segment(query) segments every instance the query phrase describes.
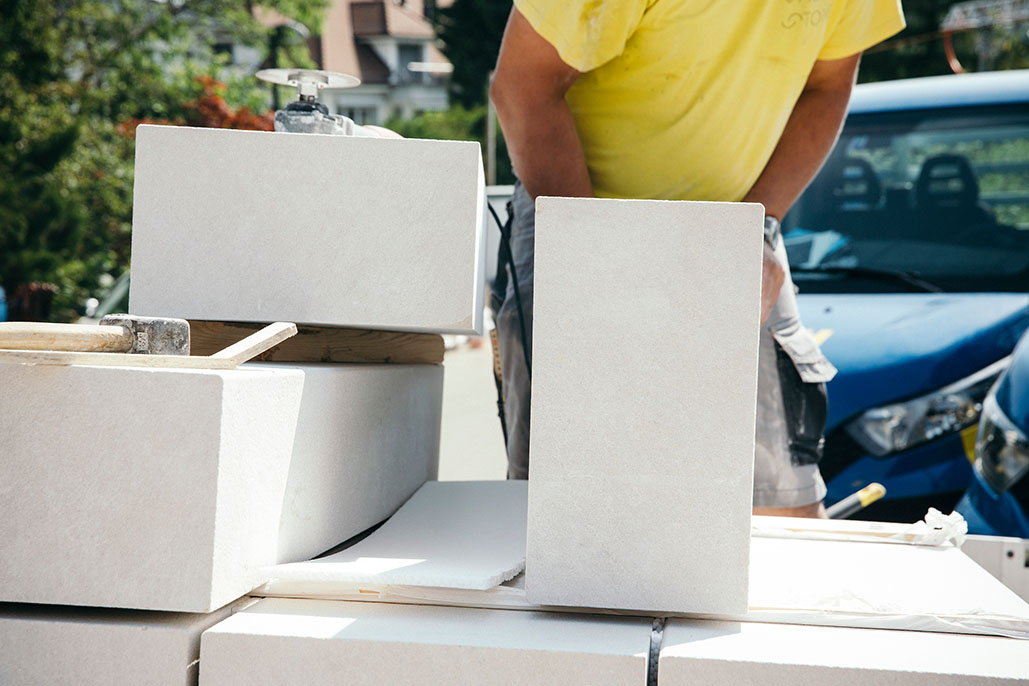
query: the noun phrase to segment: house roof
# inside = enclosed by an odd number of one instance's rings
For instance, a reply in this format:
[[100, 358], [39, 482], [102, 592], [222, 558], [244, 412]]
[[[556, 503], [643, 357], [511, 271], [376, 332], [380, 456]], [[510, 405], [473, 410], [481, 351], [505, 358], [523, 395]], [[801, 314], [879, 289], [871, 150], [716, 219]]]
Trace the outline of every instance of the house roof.
[[[428, 42], [426, 61], [444, 63], [449, 62], [433, 44], [434, 32], [430, 23], [420, 11], [423, 6], [422, 0], [407, 0], [403, 6], [396, 0], [331, 0], [323, 20], [320, 39], [320, 69], [354, 75], [366, 84], [383, 84], [388, 82], [389, 69], [373, 48], [363, 42], [362, 38], [390, 37]], [[254, 17], [266, 27], [291, 22], [288, 18], [273, 10], [255, 6]]]
[[358, 37], [372, 37], [385, 36], [433, 40], [434, 36], [432, 26], [423, 15], [399, 4], [394, 0], [362, 0], [350, 3], [354, 35]]

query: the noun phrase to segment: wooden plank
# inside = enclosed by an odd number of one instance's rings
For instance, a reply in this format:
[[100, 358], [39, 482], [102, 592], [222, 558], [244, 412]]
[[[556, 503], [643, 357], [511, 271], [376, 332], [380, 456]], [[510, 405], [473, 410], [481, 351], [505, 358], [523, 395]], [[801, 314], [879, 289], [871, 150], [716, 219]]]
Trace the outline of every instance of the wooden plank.
[[130, 367], [164, 368], [215, 369], [234, 369], [240, 364], [236, 360], [210, 357], [175, 355], [156, 355], [117, 353], [16, 350], [0, 350], [0, 363], [18, 364], [111, 366]]
[[[433, 334], [381, 331], [298, 325], [298, 335], [255, 357], [258, 361], [295, 362], [328, 362], [422, 364], [441, 364], [445, 353], [442, 336]], [[191, 320], [190, 324], [192, 352], [197, 355], [213, 354], [261, 328], [260, 324]]]
[[15, 350], [39, 350], [46, 351], [61, 350], [91, 352], [128, 352], [132, 347], [135, 337], [127, 328], [119, 326], [99, 325], [62, 324], [35, 322], [2, 322], [0, 326], [0, 348]]
[[298, 333], [296, 325], [288, 322], [277, 322], [266, 326], [210, 356], [160, 355], [113, 353], [19, 350], [0, 350], [0, 363], [57, 365], [123, 366], [130, 367], [210, 369], [233, 369]]
[[297, 326], [290, 322], [275, 322], [223, 349], [211, 355], [212, 358], [233, 360], [237, 365], [241, 364], [270, 349], [287, 339], [297, 335]]

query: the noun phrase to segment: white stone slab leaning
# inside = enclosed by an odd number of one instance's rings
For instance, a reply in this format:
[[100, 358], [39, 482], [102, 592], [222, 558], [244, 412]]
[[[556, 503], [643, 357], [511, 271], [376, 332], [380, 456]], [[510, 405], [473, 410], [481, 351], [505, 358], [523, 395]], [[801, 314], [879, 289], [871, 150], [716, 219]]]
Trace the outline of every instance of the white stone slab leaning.
[[308, 561], [279, 565], [267, 571], [272, 580], [259, 591], [300, 597], [324, 591], [326, 582], [336, 587], [355, 586], [363, 591], [366, 586], [409, 585], [486, 590], [511, 579], [524, 569], [525, 555], [526, 485], [524, 481], [433, 482], [426, 484], [379, 529], [353, 546], [333, 555]]
[[469, 334], [482, 332], [485, 255], [485, 186], [479, 147], [475, 142], [404, 140], [156, 126], [137, 128], [132, 247], [131, 312], [191, 319], [264, 322], [278, 320], [373, 329]]
[[275, 559], [280, 510], [288, 474], [304, 376], [293, 370], [214, 371], [35, 365], [0, 365], [0, 549], [0, 601], [203, 612], [225, 605], [263, 581], [255, 576], [260, 567]]
[[651, 619], [640, 618], [571, 616], [561, 614], [306, 600], [266, 599], [204, 632], [201, 645], [201, 686], [294, 684], [402, 685], [427, 684], [516, 686], [594, 684], [644, 686], [651, 633]]
[[768, 686], [789, 686], [800, 684], [816, 686], [864, 686], [873, 682], [902, 686], [980, 686], [1029, 682], [1029, 641], [997, 637], [867, 629], [671, 619], [665, 626], [659, 661], [659, 686], [721, 686], [725, 684], [760, 684]]
[[323, 552], [389, 517], [428, 480], [437, 478], [442, 401], [443, 369], [440, 365], [248, 363], [243, 369], [268, 370], [298, 370], [303, 373], [304, 387], [292, 456], [278, 530], [278, 548], [274, 563], [303, 561]]
[[188, 614], [90, 608], [76, 608], [0, 603], [0, 684], [22, 686], [195, 686], [198, 679], [201, 632], [254, 601], [247, 599], [206, 614]]
[[754, 438], [763, 209], [754, 204], [539, 198], [536, 219], [532, 418], [526, 589], [531, 603], [675, 612], [736, 613], [746, 612]]

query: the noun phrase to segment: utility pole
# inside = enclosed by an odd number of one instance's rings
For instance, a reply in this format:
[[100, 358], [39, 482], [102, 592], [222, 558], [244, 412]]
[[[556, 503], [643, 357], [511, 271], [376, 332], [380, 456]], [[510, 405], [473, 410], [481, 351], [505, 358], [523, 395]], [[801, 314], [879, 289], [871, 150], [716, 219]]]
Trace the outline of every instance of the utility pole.
[[496, 185], [496, 127], [497, 123], [496, 110], [489, 94], [489, 85], [492, 81], [494, 73], [492, 69], [488, 74], [487, 87], [486, 156], [486, 181], [487, 185]]

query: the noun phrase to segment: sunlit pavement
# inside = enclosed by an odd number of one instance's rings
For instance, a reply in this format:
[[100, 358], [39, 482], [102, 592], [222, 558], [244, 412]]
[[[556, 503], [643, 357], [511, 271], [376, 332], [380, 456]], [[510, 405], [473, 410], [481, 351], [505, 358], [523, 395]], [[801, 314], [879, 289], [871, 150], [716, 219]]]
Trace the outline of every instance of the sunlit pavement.
[[496, 392], [492, 372], [492, 353], [487, 338], [483, 338], [479, 347], [463, 344], [447, 351], [444, 360], [444, 383], [439, 480], [482, 480], [503, 479], [506, 474], [506, 461], [502, 431], [497, 417]]

